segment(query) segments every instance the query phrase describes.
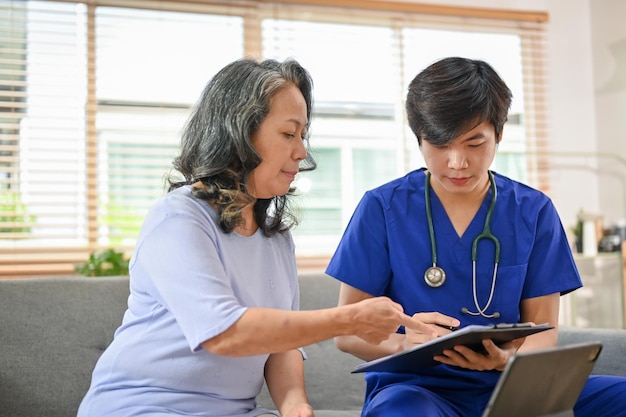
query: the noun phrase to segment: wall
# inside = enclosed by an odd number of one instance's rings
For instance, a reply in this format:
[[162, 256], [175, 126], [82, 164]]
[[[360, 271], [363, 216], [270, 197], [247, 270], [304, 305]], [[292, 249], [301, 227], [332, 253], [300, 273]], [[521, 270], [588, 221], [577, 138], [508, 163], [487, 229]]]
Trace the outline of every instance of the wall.
[[626, 28], [623, 23], [626, 16], [626, 3], [622, 0], [550, 0], [547, 9], [550, 15], [549, 44], [550, 95], [549, 106], [551, 133], [554, 151], [589, 155], [586, 157], [557, 157], [553, 161], [554, 192], [549, 193], [555, 201], [565, 223], [573, 223], [579, 209], [602, 215], [605, 227], [610, 227], [626, 217]]
[[[597, 151], [595, 108], [595, 99], [593, 91], [593, 75], [590, 13], [588, 0], [556, 0], [548, 2], [548, 10], [550, 17], [548, 37], [548, 70], [549, 74], [548, 105], [551, 151], [558, 154], [577, 155], [594, 155]], [[550, 193], [561, 215], [566, 227], [574, 224], [578, 210], [594, 213], [601, 213], [598, 188], [599, 176], [598, 168], [603, 161], [593, 156], [585, 158], [571, 156], [555, 157], [551, 160], [551, 175], [553, 188]]]
[[599, 152], [614, 155], [603, 168], [608, 171], [599, 184], [600, 206], [608, 219], [626, 219], [626, 24], [626, 2], [622, 0], [594, 0], [589, 2], [591, 7], [593, 81], [595, 106], [596, 129]]
[[[495, 8], [545, 11], [549, 13], [547, 55], [548, 88], [547, 95], [551, 160], [550, 164], [552, 187], [549, 193], [560, 213], [566, 227], [573, 225], [579, 210], [603, 216], [605, 226], [609, 226], [626, 217], [626, 24], [626, 2], [622, 0], [500, 0]], [[490, 0], [433, 0], [428, 3], [483, 7], [494, 7], [494, 2]]]

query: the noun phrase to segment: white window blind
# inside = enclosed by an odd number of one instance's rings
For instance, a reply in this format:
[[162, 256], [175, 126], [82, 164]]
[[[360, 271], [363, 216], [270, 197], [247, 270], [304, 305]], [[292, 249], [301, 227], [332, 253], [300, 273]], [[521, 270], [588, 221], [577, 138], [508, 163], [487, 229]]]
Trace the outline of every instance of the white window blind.
[[[403, 96], [409, 79], [438, 54], [481, 55], [498, 69], [500, 61], [504, 79], [514, 88], [515, 108], [496, 162], [497, 169], [546, 188], [542, 161], [526, 156], [525, 151], [544, 147], [546, 131], [543, 109], [543, 41], [541, 15], [438, 7], [403, 2], [313, 1], [305, 6], [296, 1], [264, 2], [113, 0], [72, 1], [0, 0], [0, 276], [67, 275], [93, 251], [111, 247], [131, 253], [143, 217], [154, 200], [165, 191], [165, 179], [177, 150], [181, 128], [206, 82], [221, 66], [241, 56], [298, 59], [314, 76], [315, 105], [311, 139], [319, 169], [299, 176], [303, 221], [294, 231], [301, 265], [310, 256], [327, 257], [333, 250], [350, 215], [364, 191], [420, 165], [420, 155], [403, 119]], [[483, 49], [463, 47], [459, 39], [471, 38]]]
[[164, 193], [164, 176], [177, 152], [179, 133], [185, 122], [191, 105], [196, 101], [209, 77], [227, 63], [243, 55], [243, 21], [242, 17], [181, 12], [170, 12], [125, 8], [97, 7], [96, 12], [96, 87], [97, 109], [96, 115], [97, 147], [98, 233], [96, 246], [113, 247], [132, 247], [146, 212], [155, 199]]
[[[5, 258], [2, 272], [12, 274], [27, 268], [37, 270], [40, 263], [44, 264], [60, 251], [70, 258], [79, 259], [80, 254], [73, 253], [72, 249], [84, 247], [86, 243], [84, 230], [86, 198], [85, 156], [85, 110], [87, 79], [87, 56], [85, 7], [79, 4], [61, 3], [50, 9], [48, 3], [36, 2], [1, 1], [2, 26], [0, 57], [2, 119], [2, 132], [0, 139], [2, 154], [1, 176], [2, 232], [0, 236], [0, 248]], [[51, 252], [39, 252], [40, 246], [53, 248]]]

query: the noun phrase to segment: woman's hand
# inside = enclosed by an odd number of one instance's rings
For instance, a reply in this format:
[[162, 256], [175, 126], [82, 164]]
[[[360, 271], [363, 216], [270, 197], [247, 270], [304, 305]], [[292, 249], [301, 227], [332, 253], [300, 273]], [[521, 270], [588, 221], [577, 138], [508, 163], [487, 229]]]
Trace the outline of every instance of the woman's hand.
[[445, 364], [462, 367], [468, 369], [484, 371], [485, 370], [497, 370], [502, 371], [511, 357], [516, 354], [518, 350], [525, 340], [525, 338], [519, 338], [499, 346], [489, 339], [482, 340], [482, 344], [485, 349], [484, 353], [477, 352], [466, 346], [459, 345], [451, 349], [445, 350], [442, 355], [435, 356], [434, 359]]
[[283, 417], [314, 417], [314, 413], [313, 409], [310, 404], [306, 403], [299, 403], [292, 406], [284, 412], [280, 412]]
[[351, 317], [351, 323], [354, 327], [354, 334], [370, 344], [377, 345], [388, 339], [390, 335], [395, 334], [398, 328], [402, 326], [416, 334], [420, 334], [423, 340], [429, 340], [438, 336], [436, 327], [428, 324], [416, 317], [417, 315], [410, 317], [403, 312], [402, 306], [386, 297], [373, 297], [348, 305], [353, 309]]

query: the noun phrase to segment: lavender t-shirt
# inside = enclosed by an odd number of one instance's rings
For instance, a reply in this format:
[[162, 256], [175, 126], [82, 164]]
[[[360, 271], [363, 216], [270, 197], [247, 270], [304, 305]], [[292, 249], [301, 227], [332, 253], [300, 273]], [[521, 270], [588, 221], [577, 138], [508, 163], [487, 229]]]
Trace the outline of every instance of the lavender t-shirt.
[[201, 347], [202, 342], [223, 332], [239, 319], [250, 306], [292, 310], [298, 309], [299, 298], [293, 241], [289, 232], [266, 238], [259, 230], [249, 238], [235, 233], [224, 234], [217, 225], [217, 214], [207, 203], [192, 197], [189, 185], [171, 192], [159, 200], [149, 212], [142, 227], [131, 263], [128, 309], [112, 343], [103, 354], [95, 367], [91, 386], [79, 409], [78, 417], [116, 416], [167, 416], [175, 415], [252, 417], [269, 412], [257, 406], [255, 401], [264, 381], [263, 371], [268, 355], [235, 358], [210, 354]]

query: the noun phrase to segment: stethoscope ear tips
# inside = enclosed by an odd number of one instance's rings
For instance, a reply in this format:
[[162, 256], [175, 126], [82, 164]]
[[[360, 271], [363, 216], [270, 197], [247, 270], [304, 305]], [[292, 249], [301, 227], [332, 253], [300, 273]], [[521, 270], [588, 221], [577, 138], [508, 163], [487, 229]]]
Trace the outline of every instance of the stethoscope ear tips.
[[462, 307], [461, 309], [461, 313], [471, 315], [481, 315], [486, 318], [491, 318], [496, 319], [500, 317], [500, 313], [498, 312], [494, 312], [493, 314], [489, 315], [485, 314], [484, 311], [474, 312], [468, 311], [470, 310], [466, 307]]

